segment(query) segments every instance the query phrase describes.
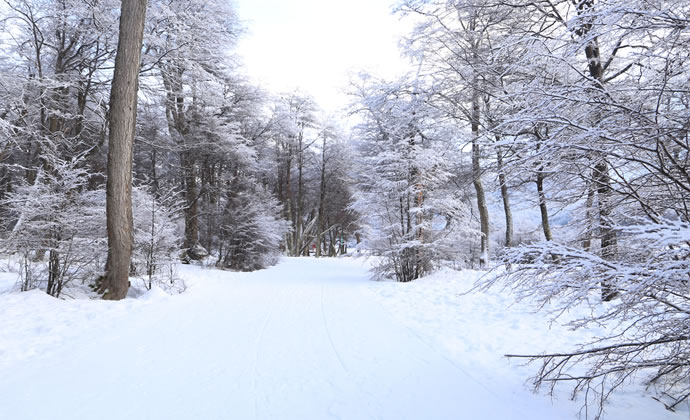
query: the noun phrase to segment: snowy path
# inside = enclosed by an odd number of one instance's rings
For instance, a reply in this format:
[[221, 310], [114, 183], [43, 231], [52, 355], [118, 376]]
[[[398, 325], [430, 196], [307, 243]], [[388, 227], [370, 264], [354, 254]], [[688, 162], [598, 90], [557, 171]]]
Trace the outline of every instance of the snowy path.
[[[374, 297], [366, 270], [359, 261], [343, 260], [285, 259], [278, 267], [254, 273], [231, 273], [191, 267], [182, 272], [192, 286], [183, 296], [160, 296], [117, 303], [86, 301], [55, 301], [37, 292], [0, 297], [0, 322], [23, 317], [22, 328], [35, 329], [35, 335], [45, 334], [46, 340], [20, 342], [22, 331], [6, 323], [6, 344], [0, 344], [0, 419], [328, 419], [572, 419], [572, 406], [563, 406], [557, 411], [548, 398], [488, 381], [480, 368], [471, 372], [438, 349], [420, 332], [400, 324]], [[2, 310], [3, 298], [9, 301], [23, 299], [35, 306], [24, 314]], [[20, 354], [14, 346], [22, 346], [29, 354]]]

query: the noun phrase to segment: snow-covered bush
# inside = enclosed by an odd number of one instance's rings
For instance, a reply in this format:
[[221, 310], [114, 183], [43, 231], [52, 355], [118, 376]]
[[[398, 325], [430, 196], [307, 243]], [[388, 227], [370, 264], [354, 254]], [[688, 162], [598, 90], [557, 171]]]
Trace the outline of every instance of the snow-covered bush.
[[[79, 160], [67, 161], [51, 159], [50, 170], [39, 168], [33, 184], [24, 183], [7, 195], [0, 205], [7, 211], [3, 216], [4, 227], [9, 233], [1, 242], [2, 251], [18, 257], [21, 291], [39, 288], [56, 297], [61, 296], [69, 286], [82, 287], [86, 292], [90, 284], [102, 274], [107, 254], [107, 242], [105, 210], [105, 191], [101, 188], [93, 190], [86, 189], [90, 176], [85, 169], [81, 168]], [[175, 264], [180, 245], [180, 236], [173, 221], [176, 209], [174, 201], [166, 196], [156, 200], [145, 188], [133, 188], [133, 211], [135, 232], [131, 274], [142, 279], [148, 289], [153, 283], [167, 289], [183, 289], [185, 285], [175, 276]]]
[[[562, 244], [554, 241], [531, 244], [512, 249], [506, 256], [509, 270], [495, 277], [482, 279], [482, 287], [501, 284], [514, 288], [521, 298], [537, 299], [553, 308], [552, 315], [555, 319], [577, 305], [591, 305], [591, 316], [569, 323], [572, 328], [603, 327], [604, 335], [575, 349], [565, 349], [560, 353], [514, 356], [540, 361], [541, 365], [534, 379], [535, 386], [545, 385], [553, 391], [557, 384], [567, 382], [574, 383], [574, 395], [582, 391], [586, 395], [585, 403], [598, 406], [597, 417], [601, 414], [606, 400], [612, 391], [634, 378], [643, 379], [648, 386], [656, 391], [657, 398], [673, 411], [690, 396], [690, 366], [687, 362], [690, 351], [690, 249], [690, 225], [686, 222], [663, 219], [660, 223], [618, 226], [619, 240], [618, 247], [626, 249], [615, 260], [605, 259], [576, 245]], [[602, 284], [616, 292], [616, 299], [602, 304]]]
[[184, 283], [176, 276], [176, 266], [181, 245], [181, 234], [175, 221], [175, 215], [181, 213], [180, 208], [182, 204], [177, 202], [177, 195], [172, 192], [156, 198], [144, 187], [133, 188], [134, 245], [132, 258], [133, 274], [144, 283], [145, 287], [150, 290], [154, 284], [167, 290], [184, 290]]
[[105, 194], [103, 190], [84, 191], [90, 175], [79, 167], [79, 160], [67, 161], [50, 159], [50, 169], [38, 168], [33, 184], [24, 183], [6, 196], [2, 203], [9, 213], [2, 218], [9, 235], [1, 242], [4, 251], [19, 256], [21, 266], [20, 277], [22, 291], [40, 287], [52, 296], [59, 297], [67, 285], [78, 282], [83, 285], [94, 278], [106, 254], [105, 213]]
[[227, 193], [222, 221], [219, 253], [217, 266], [244, 271], [250, 271], [267, 267], [276, 263], [280, 254], [280, 244], [289, 228], [288, 222], [281, 218], [281, 208], [277, 200], [262, 186], [257, 184], [253, 178], [239, 177], [232, 181], [232, 186]]

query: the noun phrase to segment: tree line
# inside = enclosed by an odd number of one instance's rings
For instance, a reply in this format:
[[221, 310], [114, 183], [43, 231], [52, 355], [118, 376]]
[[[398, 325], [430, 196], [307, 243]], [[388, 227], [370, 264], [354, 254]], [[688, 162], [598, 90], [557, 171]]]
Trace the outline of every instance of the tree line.
[[[243, 30], [234, 9], [226, 1], [146, 1], [138, 75], [122, 86], [138, 81], [134, 143], [132, 149], [117, 149], [115, 120], [123, 113], [111, 96], [117, 89], [117, 59], [120, 20], [120, 1], [14, 1], [3, 3], [0, 90], [0, 202], [2, 251], [18, 257], [22, 290], [40, 287], [56, 297], [65, 292], [65, 286], [89, 284], [102, 295], [114, 287], [103, 274], [111, 271], [105, 257], [112, 248], [106, 243], [106, 196], [124, 196], [133, 185], [132, 216], [122, 213], [119, 226], [133, 229], [110, 241], [132, 244], [132, 263], [120, 263], [131, 276], [141, 278], [148, 287], [175, 282], [169, 271], [180, 258], [183, 262], [205, 259], [218, 267], [251, 271], [274, 263], [282, 252], [295, 256], [313, 254], [334, 256], [346, 252], [346, 245], [356, 230], [355, 214], [348, 208], [351, 192], [347, 164], [346, 136], [335, 119], [326, 115], [309, 96], [298, 91], [277, 96], [248, 82], [232, 49]], [[123, 178], [111, 193], [107, 167], [118, 159], [121, 168], [131, 167], [131, 179]]]
[[[402, 0], [395, 6], [398, 13], [412, 18], [416, 26], [402, 44], [417, 70], [394, 82], [363, 74], [351, 89], [357, 100], [352, 111], [363, 116], [356, 130], [361, 168], [355, 207], [363, 216], [362, 227], [371, 231], [372, 245], [383, 256], [378, 271], [407, 282], [448, 261], [501, 267], [478, 282], [481, 289], [499, 284], [517, 290], [518, 296], [554, 306], [554, 318], [579, 305], [594, 305], [591, 315], [572, 324], [575, 329], [606, 323], [609, 333], [577, 350], [543, 355], [514, 355], [543, 363], [534, 378], [534, 386], [573, 383], [575, 395], [584, 395], [586, 406], [595, 405], [594, 416], [598, 419], [611, 392], [635, 376], [642, 377], [667, 409], [675, 410], [690, 397], [688, 353], [690, 349], [689, 191], [690, 66], [690, 5], [682, 1], [557, 0], [517, 1], [507, 0]], [[533, 228], [516, 225], [515, 202], [522, 207], [528, 202], [539, 217]]]

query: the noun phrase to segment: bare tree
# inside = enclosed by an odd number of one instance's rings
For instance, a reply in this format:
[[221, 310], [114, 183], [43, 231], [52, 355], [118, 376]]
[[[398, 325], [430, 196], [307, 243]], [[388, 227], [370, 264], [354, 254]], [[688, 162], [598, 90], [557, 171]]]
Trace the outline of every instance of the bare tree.
[[510, 163], [511, 170], [547, 174], [540, 192], [540, 204], [545, 202], [544, 187], [552, 188], [558, 181], [563, 203], [573, 209], [558, 230], [572, 233], [571, 239], [554, 235], [551, 241], [521, 245], [506, 252], [509, 270], [493, 279], [485, 279], [484, 286], [500, 280], [515, 290], [518, 297], [553, 304], [554, 318], [576, 305], [592, 305], [592, 313], [569, 324], [574, 328], [601, 327], [603, 332], [597, 339], [576, 348], [545, 354], [510, 355], [536, 361], [540, 366], [533, 377], [535, 388], [544, 385], [552, 391], [560, 384], [571, 384], [591, 417], [600, 418], [604, 413], [606, 400], [618, 388], [633, 380], [643, 382], [669, 410], [675, 410], [690, 398], [688, 356], [690, 341], [688, 327], [688, 257], [690, 192], [688, 172], [688, 116], [690, 92], [687, 87], [687, 63], [680, 58], [688, 55], [687, 30], [689, 5], [680, 2], [628, 1], [538, 1], [518, 7], [507, 0], [502, 5], [524, 16], [513, 25], [513, 39], [506, 52], [527, 51], [514, 71], [535, 75], [506, 88], [506, 100], [515, 98], [519, 105], [505, 114], [499, 128], [513, 135], [517, 151]]
[[417, 16], [420, 20], [408, 44], [408, 54], [420, 58], [420, 69], [435, 81], [433, 100], [438, 108], [442, 109], [448, 118], [456, 121], [458, 128], [464, 132], [465, 143], [471, 147], [471, 179], [475, 194], [481, 234], [479, 264], [483, 267], [488, 266], [490, 257], [490, 235], [491, 229], [489, 209], [483, 177], [486, 171], [483, 161], [485, 145], [491, 143], [490, 137], [498, 112], [488, 112], [488, 102], [497, 89], [494, 72], [487, 64], [495, 62], [492, 49], [493, 38], [503, 24], [506, 14], [489, 1], [447, 1], [402, 0], [399, 7], [400, 12]]

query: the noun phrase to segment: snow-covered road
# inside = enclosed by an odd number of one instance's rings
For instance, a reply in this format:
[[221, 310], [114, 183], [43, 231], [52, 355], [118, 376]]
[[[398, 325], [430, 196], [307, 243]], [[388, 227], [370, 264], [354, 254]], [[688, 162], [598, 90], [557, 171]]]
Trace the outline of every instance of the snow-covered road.
[[206, 419], [509, 419], [552, 420], [573, 418], [573, 404], [553, 404], [549, 399], [518, 388], [503, 386], [480, 369], [469, 369], [435, 345], [420, 331], [400, 323], [373, 295], [367, 271], [360, 260], [284, 259], [279, 266], [253, 273], [232, 273], [185, 266], [181, 274], [189, 280], [190, 290], [176, 297], [157, 294], [118, 303], [94, 301], [57, 301], [39, 292], [0, 295], [0, 414], [0, 419]]

